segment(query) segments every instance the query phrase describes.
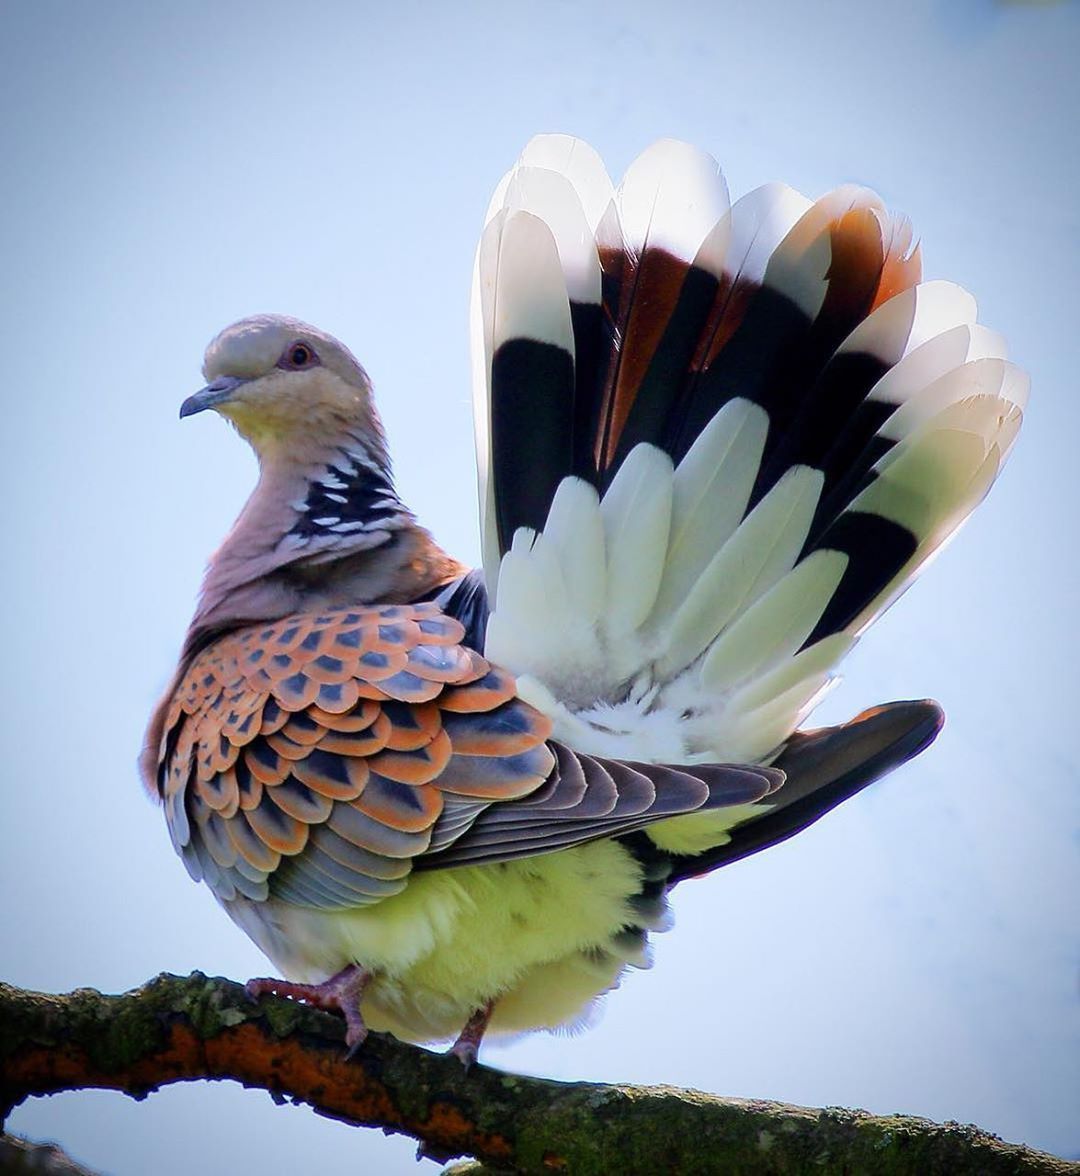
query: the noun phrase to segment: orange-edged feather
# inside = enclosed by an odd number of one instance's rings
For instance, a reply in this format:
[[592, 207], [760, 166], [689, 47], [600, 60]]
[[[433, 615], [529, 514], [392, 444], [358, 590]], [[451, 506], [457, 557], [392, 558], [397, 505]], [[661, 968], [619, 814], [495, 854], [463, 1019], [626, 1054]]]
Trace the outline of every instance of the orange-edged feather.
[[327, 733], [328, 727], [315, 719], [311, 713], [314, 708], [309, 708], [304, 712], [291, 715], [285, 725], [281, 730], [280, 734], [295, 744], [303, 746], [313, 746], [320, 743]]
[[306, 758], [312, 749], [313, 744], [300, 743], [292, 741], [283, 731], [266, 737], [266, 742], [272, 750], [285, 760], [296, 761]]
[[[368, 725], [358, 731], [342, 731], [331, 729], [319, 740], [318, 750], [335, 755], [359, 757], [367, 757], [385, 749], [393, 733], [393, 725], [389, 716], [380, 708]], [[365, 707], [379, 705], [370, 700], [365, 699], [359, 704]]]
[[364, 700], [358, 702], [348, 713], [340, 714], [324, 711], [316, 705], [308, 708], [307, 717], [312, 721], [324, 727], [329, 731], [343, 733], [351, 733], [363, 731], [370, 727], [383, 712], [381, 707], [373, 700]]
[[386, 698], [408, 703], [424, 703], [436, 698], [442, 693], [442, 683], [421, 678], [410, 670], [404, 669], [379, 683], [377, 687]]
[[246, 814], [246, 818], [253, 831], [266, 846], [284, 855], [293, 856], [302, 850], [307, 841], [309, 826], [306, 821], [295, 818], [271, 800], [274, 788], [267, 790], [261, 803]]
[[424, 645], [458, 645], [464, 640], [466, 632], [464, 625], [458, 619], [442, 614], [423, 616], [418, 622]]
[[433, 739], [423, 747], [407, 751], [397, 751], [387, 750], [379, 753], [370, 760], [371, 770], [393, 780], [412, 785], [421, 785], [434, 781], [444, 770], [451, 759], [453, 752], [450, 740], [444, 731], [440, 730]]
[[349, 754], [341, 755], [329, 750], [319, 748], [303, 761], [295, 765], [292, 774], [311, 789], [335, 800], [350, 801], [361, 795], [369, 778], [369, 766], [366, 758]]
[[383, 706], [380, 713], [383, 720], [389, 724], [385, 747], [392, 751], [413, 751], [425, 747], [440, 733], [442, 725], [440, 708], [436, 702], [410, 705], [388, 700]]
[[[368, 682], [361, 676], [356, 676], [350, 680], [339, 684], [327, 684], [322, 686], [318, 694], [314, 705], [331, 713], [342, 714], [351, 714], [361, 698], [372, 698], [381, 702], [387, 695], [377, 684]], [[364, 672], [354, 671], [360, 675]]]
[[468, 684], [444, 695], [440, 700], [441, 709], [454, 713], [485, 712], [511, 700], [516, 694], [515, 680], [512, 675], [496, 667], [491, 667], [483, 676]]
[[428, 784], [417, 786], [372, 771], [368, 786], [363, 794], [352, 806], [385, 827], [409, 833], [420, 833], [431, 828], [442, 812], [444, 803], [443, 796], [436, 786]]
[[284, 783], [267, 788], [267, 795], [281, 810], [296, 820], [308, 825], [318, 824], [326, 820], [333, 807], [332, 799], [308, 787], [294, 776], [290, 776]]
[[250, 812], [236, 816], [224, 824], [229, 838], [237, 852], [254, 870], [266, 875], [276, 869], [281, 859], [281, 853], [270, 847], [257, 833], [249, 822]]
[[232, 770], [228, 769], [207, 779], [197, 778], [195, 782], [196, 791], [209, 807], [225, 818], [233, 817], [238, 809], [240, 797], [235, 774]]
[[[279, 730], [285, 726], [291, 717], [290, 713], [280, 708], [273, 699], [266, 697], [262, 708], [262, 716], [259, 733], [268, 734]], [[319, 708], [311, 707], [310, 712], [315, 721], [322, 722], [321, 718], [316, 717]], [[262, 697], [253, 691], [257, 697]]]
[[452, 712], [443, 714], [442, 723], [458, 754], [493, 756], [513, 755], [527, 750], [551, 735], [553, 724], [549, 717], [536, 710], [505, 703], [491, 710], [466, 714]]
[[292, 712], [304, 710], [318, 699], [321, 706], [331, 709], [327, 705], [329, 697], [323, 697], [323, 691], [335, 689], [331, 687], [321, 687], [318, 682], [308, 677], [301, 671], [296, 671], [286, 678], [272, 683], [271, 688], [275, 701], [285, 710]]
[[291, 769], [291, 762], [278, 754], [265, 739], [260, 739], [245, 747], [243, 754], [243, 762], [254, 778], [264, 785], [281, 783], [288, 775]]

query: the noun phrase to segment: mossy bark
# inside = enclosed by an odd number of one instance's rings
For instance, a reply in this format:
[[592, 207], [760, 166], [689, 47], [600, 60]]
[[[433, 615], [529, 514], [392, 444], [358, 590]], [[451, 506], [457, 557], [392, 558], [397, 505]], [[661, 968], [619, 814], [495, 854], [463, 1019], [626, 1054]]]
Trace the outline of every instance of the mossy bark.
[[28, 992], [0, 984], [0, 1119], [27, 1097], [90, 1087], [119, 1090], [139, 1099], [168, 1082], [226, 1078], [267, 1090], [275, 1100], [305, 1102], [329, 1117], [412, 1135], [432, 1159], [477, 1156], [480, 1165], [454, 1166], [460, 1172], [572, 1173], [576, 1176], [643, 1173], [778, 1174], [910, 1176], [1080, 1175], [1080, 1165], [1007, 1143], [974, 1127], [840, 1109], [815, 1110], [762, 1101], [727, 1099], [683, 1089], [570, 1084], [506, 1074], [478, 1065], [466, 1073], [458, 1061], [372, 1033], [353, 1061], [345, 1059], [342, 1022], [334, 1016], [276, 997], [251, 1002], [240, 985], [196, 973], [186, 979], [164, 975], [127, 994], [109, 997], [88, 989], [57, 996]]

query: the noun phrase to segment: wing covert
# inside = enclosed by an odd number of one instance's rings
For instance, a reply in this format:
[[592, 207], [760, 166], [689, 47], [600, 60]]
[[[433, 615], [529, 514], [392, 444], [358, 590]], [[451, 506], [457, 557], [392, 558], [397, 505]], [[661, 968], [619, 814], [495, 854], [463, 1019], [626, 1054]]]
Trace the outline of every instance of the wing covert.
[[173, 695], [160, 751], [159, 785], [173, 842], [194, 878], [206, 880], [224, 902], [241, 895], [259, 901], [275, 895], [306, 906], [354, 906], [377, 901], [404, 888], [413, 860], [427, 850], [449, 794], [473, 804], [473, 816], [489, 804], [528, 795], [548, 779], [556, 760], [546, 743], [551, 721], [515, 697], [515, 681], [461, 642], [466, 629], [431, 602], [408, 605], [337, 610], [292, 616], [272, 624], [247, 627], [218, 640], [194, 659]]

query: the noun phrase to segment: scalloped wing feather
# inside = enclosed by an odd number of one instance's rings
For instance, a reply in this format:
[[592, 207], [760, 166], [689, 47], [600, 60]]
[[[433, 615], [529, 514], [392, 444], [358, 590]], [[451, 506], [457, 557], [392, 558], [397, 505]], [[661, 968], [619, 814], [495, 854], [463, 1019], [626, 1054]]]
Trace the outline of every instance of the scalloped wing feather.
[[[171, 836], [194, 875], [205, 877], [219, 896], [265, 898], [281, 885], [292, 900], [323, 904], [356, 891], [371, 902], [402, 888], [409, 869], [371, 872], [374, 862], [411, 859], [426, 849], [448, 793], [463, 771], [457, 760], [487, 767], [482, 786], [472, 791], [492, 802], [528, 794], [547, 778], [555, 761], [545, 742], [551, 722], [513, 697], [513, 681], [459, 642], [464, 628], [431, 603], [292, 616], [272, 625], [252, 626], [220, 639], [195, 658], [177, 688], [163, 738], [160, 780]], [[306, 853], [313, 828], [328, 830], [336, 839], [317, 854]], [[328, 874], [326, 855], [337, 864]]]

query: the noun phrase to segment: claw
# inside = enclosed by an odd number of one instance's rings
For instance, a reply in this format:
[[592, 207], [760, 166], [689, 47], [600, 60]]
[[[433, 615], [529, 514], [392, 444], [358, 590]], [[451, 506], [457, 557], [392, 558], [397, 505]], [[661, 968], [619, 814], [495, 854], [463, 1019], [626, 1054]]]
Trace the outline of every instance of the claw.
[[253, 1000], [269, 994], [295, 999], [324, 1010], [340, 1012], [344, 1016], [346, 1027], [347, 1058], [352, 1058], [363, 1043], [368, 1032], [360, 1010], [360, 999], [373, 974], [356, 964], [351, 964], [320, 985], [301, 984], [274, 978], [252, 978], [245, 984], [245, 991]]
[[495, 1001], [491, 1000], [472, 1014], [454, 1043], [447, 1053], [458, 1058], [467, 1072], [477, 1060], [480, 1043], [489, 1024]]

